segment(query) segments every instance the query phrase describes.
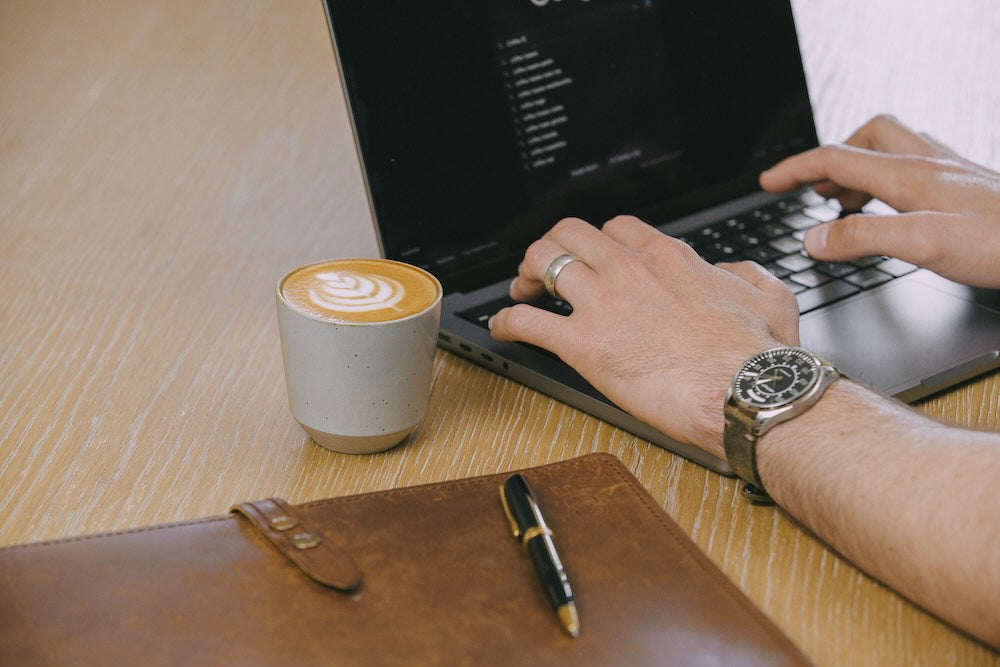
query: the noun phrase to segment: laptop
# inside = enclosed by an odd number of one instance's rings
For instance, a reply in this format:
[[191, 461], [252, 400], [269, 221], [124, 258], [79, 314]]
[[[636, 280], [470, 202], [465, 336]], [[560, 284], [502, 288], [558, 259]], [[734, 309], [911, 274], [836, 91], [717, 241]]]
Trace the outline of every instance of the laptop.
[[[761, 192], [756, 181], [761, 169], [818, 143], [791, 10], [787, 0], [736, 3], [720, 0], [326, 0], [327, 13], [382, 255], [424, 267], [438, 277], [445, 288], [439, 346], [576, 407], [723, 474], [733, 474], [726, 462], [673, 440], [619, 409], [551, 353], [522, 343], [498, 343], [489, 336], [485, 320], [510, 301], [506, 291], [527, 246], [563, 217], [574, 216], [599, 224], [619, 213], [633, 214], [692, 245], [707, 261], [755, 259], [787, 283], [800, 303], [802, 345], [836, 364], [847, 375], [910, 402], [1000, 366], [1000, 292], [966, 288], [896, 259], [873, 257], [845, 264], [816, 263], [801, 250], [804, 230], [839, 214], [836, 206], [808, 190], [781, 196]], [[568, 314], [572, 305], [548, 298], [537, 305]]]

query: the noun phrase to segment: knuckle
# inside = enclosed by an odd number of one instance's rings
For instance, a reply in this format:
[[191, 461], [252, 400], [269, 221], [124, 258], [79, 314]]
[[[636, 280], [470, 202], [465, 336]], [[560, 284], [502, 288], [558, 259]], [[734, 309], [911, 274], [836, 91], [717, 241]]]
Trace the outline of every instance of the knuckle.
[[673, 261], [689, 260], [700, 257], [694, 249], [686, 243], [676, 238], [665, 235], [658, 235], [650, 240], [650, 249], [655, 253]]
[[550, 242], [543, 239], [530, 244], [525, 252], [525, 260], [523, 264], [531, 266], [541, 266], [547, 261], [551, 261], [552, 246]]
[[556, 235], [566, 233], [571, 233], [582, 225], [589, 224], [579, 218], [573, 217], [568, 217], [560, 220], [552, 227], [552, 234]]
[[517, 304], [507, 309], [503, 314], [502, 324], [508, 330], [514, 333], [520, 333], [531, 329], [535, 321], [535, 308], [527, 304]]
[[879, 113], [873, 117], [868, 121], [867, 125], [875, 129], [883, 128], [891, 126], [898, 126], [900, 123], [897, 117], [892, 114], [886, 113]]
[[639, 219], [634, 216], [622, 214], [613, 217], [603, 224], [605, 229], [609, 227], [614, 228], [633, 226], [637, 223], [642, 223]]
[[836, 143], [827, 143], [815, 149], [817, 155], [823, 159], [830, 159], [842, 155], [847, 149], [846, 144]]
[[773, 278], [773, 275], [757, 262], [752, 260], [741, 260], [734, 265], [739, 267], [743, 270], [755, 273], [769, 278]]

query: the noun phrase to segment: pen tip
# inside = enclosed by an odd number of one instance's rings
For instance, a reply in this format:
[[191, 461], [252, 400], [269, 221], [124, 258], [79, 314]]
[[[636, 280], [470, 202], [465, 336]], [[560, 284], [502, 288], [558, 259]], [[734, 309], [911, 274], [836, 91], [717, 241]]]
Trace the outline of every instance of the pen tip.
[[575, 605], [572, 602], [562, 605], [558, 609], [558, 616], [571, 637], [575, 638], [579, 636], [580, 632], [580, 628], [579, 619]]

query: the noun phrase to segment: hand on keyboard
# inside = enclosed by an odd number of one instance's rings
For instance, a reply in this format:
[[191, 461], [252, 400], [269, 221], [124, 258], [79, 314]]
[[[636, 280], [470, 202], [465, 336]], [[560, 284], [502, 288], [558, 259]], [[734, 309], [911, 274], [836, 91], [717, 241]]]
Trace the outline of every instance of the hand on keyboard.
[[768, 191], [783, 192], [811, 183], [819, 195], [838, 198], [845, 210], [858, 210], [874, 196], [901, 212], [889, 215], [854, 214], [811, 228], [804, 236], [805, 247], [812, 258], [836, 262], [874, 255], [887, 255], [927, 268], [953, 280], [982, 287], [1000, 288], [1000, 174], [965, 159], [927, 135], [915, 132], [891, 116], [878, 116], [859, 129], [844, 145], [824, 146], [787, 159], [762, 174], [759, 182]]
[[533, 301], [543, 293], [542, 278], [551, 261], [567, 251], [582, 260], [567, 265], [558, 278], [557, 289], [574, 307], [568, 318], [524, 303], [503, 309], [491, 320], [490, 329], [496, 339], [522, 341], [553, 351], [618, 406], [681, 441], [697, 444], [722, 457], [722, 409], [725, 392], [738, 366], [750, 355], [776, 345], [798, 343], [798, 312], [794, 297], [779, 279], [756, 263], [744, 262], [714, 266], [703, 261], [691, 247], [632, 217], [623, 216], [607, 222], [601, 231], [578, 219], [565, 219], [529, 248], [510, 293], [516, 301]]

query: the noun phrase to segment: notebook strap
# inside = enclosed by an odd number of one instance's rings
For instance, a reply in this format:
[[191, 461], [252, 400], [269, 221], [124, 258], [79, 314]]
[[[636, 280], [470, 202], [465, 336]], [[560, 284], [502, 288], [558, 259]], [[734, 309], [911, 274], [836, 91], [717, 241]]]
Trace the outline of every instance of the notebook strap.
[[252, 502], [246, 502], [233, 506], [230, 511], [245, 516], [285, 556], [314, 581], [344, 592], [351, 592], [360, 588], [362, 581], [361, 573], [348, 553], [323, 536], [316, 527], [307, 525], [295, 509], [280, 498], [271, 498]]

